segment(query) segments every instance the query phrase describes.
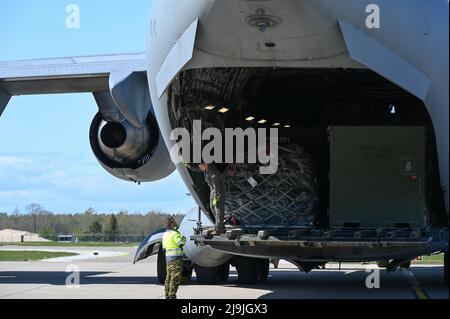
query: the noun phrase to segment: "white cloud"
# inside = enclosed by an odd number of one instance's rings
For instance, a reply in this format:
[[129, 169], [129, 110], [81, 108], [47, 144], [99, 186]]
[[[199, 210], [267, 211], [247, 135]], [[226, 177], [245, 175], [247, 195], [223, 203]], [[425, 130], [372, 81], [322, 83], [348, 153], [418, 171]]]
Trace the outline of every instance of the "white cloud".
[[33, 202], [41, 204], [44, 208], [56, 212], [80, 212], [91, 206], [99, 211], [114, 211], [125, 209], [131, 212], [145, 212], [151, 210], [157, 210], [173, 212], [185, 212], [194, 206], [193, 200], [185, 194], [187, 190], [177, 172], [161, 181], [139, 185], [120, 180], [108, 174], [96, 161], [92, 155], [74, 154], [56, 154], [17, 154], [5, 156], [0, 155], [0, 211], [10, 211], [16, 207], [24, 207]]
[[13, 167], [24, 166], [28, 166], [32, 164], [32, 160], [28, 158], [23, 158], [12, 156], [0, 156], [0, 166], [3, 167]]

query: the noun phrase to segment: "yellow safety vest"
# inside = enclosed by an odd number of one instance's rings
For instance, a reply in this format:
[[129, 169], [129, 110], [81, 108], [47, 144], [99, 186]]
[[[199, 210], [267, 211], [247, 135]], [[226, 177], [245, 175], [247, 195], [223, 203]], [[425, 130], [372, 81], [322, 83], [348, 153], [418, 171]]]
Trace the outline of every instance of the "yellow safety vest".
[[166, 255], [166, 259], [167, 261], [179, 259], [183, 257], [183, 251], [182, 246], [186, 245], [186, 238], [183, 236], [176, 230], [167, 230], [164, 234], [162, 240], [163, 249], [165, 249]]

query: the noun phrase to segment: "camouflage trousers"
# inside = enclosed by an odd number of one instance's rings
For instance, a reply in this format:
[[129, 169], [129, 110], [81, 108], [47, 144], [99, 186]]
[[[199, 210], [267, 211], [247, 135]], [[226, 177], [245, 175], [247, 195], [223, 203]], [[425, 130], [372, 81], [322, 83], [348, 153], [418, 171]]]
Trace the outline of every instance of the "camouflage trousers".
[[176, 298], [176, 294], [178, 290], [181, 280], [183, 264], [183, 261], [180, 259], [176, 260], [167, 262], [166, 272], [165, 289], [165, 293], [166, 299], [169, 298]]
[[224, 218], [225, 220], [225, 196], [222, 194], [218, 194], [214, 191], [211, 191], [210, 198], [210, 206], [215, 218], [215, 229], [220, 233], [225, 233]]

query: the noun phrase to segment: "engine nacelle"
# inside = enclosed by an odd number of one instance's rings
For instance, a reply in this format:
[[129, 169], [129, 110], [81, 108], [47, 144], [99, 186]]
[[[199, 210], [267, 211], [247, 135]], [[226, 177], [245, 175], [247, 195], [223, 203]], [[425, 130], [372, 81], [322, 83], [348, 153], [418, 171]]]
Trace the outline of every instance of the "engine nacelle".
[[150, 111], [147, 117], [146, 124], [141, 128], [135, 126], [124, 118], [119, 122], [109, 122], [104, 120], [100, 112], [94, 118], [90, 130], [90, 141], [92, 149], [99, 163], [111, 174], [116, 177], [128, 181], [139, 182], [147, 182], [159, 180], [171, 174], [176, 169], [171, 160], [169, 152], [163, 140], [154, 115]]

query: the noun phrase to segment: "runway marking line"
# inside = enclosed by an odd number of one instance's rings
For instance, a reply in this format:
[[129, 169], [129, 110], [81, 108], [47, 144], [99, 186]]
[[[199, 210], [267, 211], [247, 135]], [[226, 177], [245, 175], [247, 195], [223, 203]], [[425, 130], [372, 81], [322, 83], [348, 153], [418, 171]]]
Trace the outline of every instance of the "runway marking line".
[[430, 299], [428, 295], [427, 295], [425, 291], [424, 291], [419, 287], [413, 287], [413, 291], [415, 294], [417, 299]]
[[410, 269], [405, 269], [401, 268], [402, 272], [406, 276], [412, 292], [416, 299], [420, 299], [425, 300], [430, 298], [426, 292], [420, 286], [416, 278]]

